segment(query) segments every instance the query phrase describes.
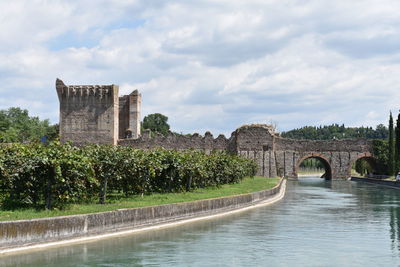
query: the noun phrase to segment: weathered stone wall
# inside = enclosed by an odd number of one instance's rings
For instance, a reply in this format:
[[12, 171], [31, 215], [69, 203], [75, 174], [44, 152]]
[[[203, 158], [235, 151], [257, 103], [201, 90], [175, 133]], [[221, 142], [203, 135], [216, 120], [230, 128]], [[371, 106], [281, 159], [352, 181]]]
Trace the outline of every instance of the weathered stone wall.
[[263, 151], [274, 150], [275, 137], [272, 133], [272, 128], [267, 125], [246, 125], [239, 128], [234, 132], [232, 134], [236, 140], [236, 149], [239, 151], [247, 150], [248, 151]]
[[274, 177], [278, 176], [291, 177], [297, 177], [298, 170], [302, 161], [308, 158], [319, 158], [325, 166], [326, 170], [326, 178], [331, 179], [342, 179], [350, 177], [351, 173], [351, 166], [360, 158], [365, 157], [369, 158], [373, 157], [372, 152], [372, 141], [364, 139], [356, 139], [321, 141], [285, 139], [275, 134], [273, 128], [267, 125], [245, 125], [234, 131], [229, 139], [222, 135], [215, 139], [208, 131], [204, 137], [197, 134], [190, 136], [175, 135], [171, 133], [167, 136], [157, 135], [150, 137], [150, 133], [146, 132], [138, 139], [126, 139], [117, 141], [119, 145], [132, 146], [139, 149], [150, 149], [158, 147], [169, 149], [181, 150], [188, 149], [195, 149], [203, 151], [207, 153], [214, 150], [227, 151], [237, 154], [246, 158], [254, 159], [259, 166], [257, 175], [267, 177]]
[[137, 139], [141, 134], [141, 94], [136, 90], [129, 95], [119, 97], [119, 139], [132, 138]]
[[123, 139], [126, 138], [126, 131], [128, 130], [129, 126], [129, 96], [125, 95], [126, 96], [119, 97], [119, 139]]
[[183, 150], [190, 149], [194, 149], [202, 151], [209, 153], [214, 150], [225, 151], [229, 149], [229, 141], [224, 135], [220, 135], [215, 139], [212, 134], [208, 132], [205, 133], [204, 137], [198, 134], [190, 135], [191, 136], [177, 135], [171, 132], [166, 136], [158, 134], [151, 135], [150, 131], [144, 131], [142, 135], [137, 139], [122, 139], [118, 141], [118, 145], [128, 146], [132, 146], [139, 149], [151, 149], [155, 148], [162, 147], [166, 149]]
[[56, 88], [60, 103], [60, 136], [63, 143], [69, 141], [77, 145], [90, 144], [117, 144], [117, 139], [132, 138], [138, 138], [141, 133], [141, 94], [136, 90], [129, 95], [118, 97], [118, 86], [114, 85], [72, 85], [66, 86], [61, 80], [56, 79]]
[[60, 104], [60, 136], [61, 142], [71, 141], [77, 145], [94, 143], [103, 144], [116, 144], [118, 139], [118, 86], [114, 85], [78, 85], [66, 86], [61, 80], [57, 79], [56, 84], [56, 88]]
[[114, 85], [92, 86], [66, 86], [62, 81], [57, 79], [56, 86], [60, 102], [60, 133], [62, 142], [71, 141], [76, 144], [88, 144], [92, 143], [109, 144], [117, 144], [127, 146], [132, 146], [139, 149], [152, 149], [158, 147], [177, 150], [194, 149], [209, 153], [214, 150], [227, 151], [255, 160], [259, 167], [257, 175], [268, 177], [282, 176], [289, 177], [297, 177], [299, 166], [303, 160], [312, 157], [319, 158], [325, 165], [327, 178], [350, 178], [351, 166], [356, 160], [362, 157], [372, 157], [372, 142], [362, 139], [319, 141], [285, 139], [274, 133], [274, 129], [268, 125], [245, 125], [234, 131], [229, 139], [222, 135], [215, 138], [208, 131], [203, 137], [197, 134], [189, 136], [177, 135], [171, 133], [166, 136], [156, 134], [152, 137], [150, 132], [140, 133], [141, 101], [141, 94], [136, 90], [129, 95], [118, 98], [118, 87]]
[[141, 134], [141, 107], [142, 97], [137, 90], [134, 90], [129, 96], [129, 127], [131, 131], [132, 136], [130, 137], [134, 138], [138, 138]]
[[366, 139], [353, 139], [331, 140], [301, 140], [289, 139], [281, 137], [275, 137], [275, 150], [284, 150], [307, 151], [320, 151], [324, 152], [329, 151], [342, 151], [345, 149], [349, 151], [355, 151], [362, 152], [369, 151], [371, 142]]
[[236, 130], [233, 135], [236, 140], [237, 153], [245, 157], [254, 159], [259, 165], [258, 175], [269, 177], [279, 176], [292, 177], [297, 177], [299, 166], [304, 159], [312, 157], [318, 158], [323, 162], [326, 167], [327, 173], [327, 178], [341, 179], [350, 177], [352, 164], [360, 158], [365, 157], [369, 158], [373, 157], [372, 152], [372, 141], [364, 139], [357, 139], [322, 141], [302, 140], [287, 139], [276, 135], [271, 127], [264, 125], [251, 125], [244, 126]]

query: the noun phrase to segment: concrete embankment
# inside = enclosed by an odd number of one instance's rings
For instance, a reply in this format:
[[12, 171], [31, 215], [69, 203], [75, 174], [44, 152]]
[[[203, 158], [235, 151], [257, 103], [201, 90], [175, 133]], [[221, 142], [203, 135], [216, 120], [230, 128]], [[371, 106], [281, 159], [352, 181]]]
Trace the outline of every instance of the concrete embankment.
[[286, 181], [282, 178], [278, 185], [271, 189], [248, 194], [204, 200], [140, 208], [126, 209], [99, 213], [58, 217], [27, 220], [9, 221], [0, 222], [0, 254], [18, 251], [25, 248], [31, 247], [37, 244], [62, 241], [69, 242], [76, 242], [77, 239], [82, 238], [89, 240], [96, 236], [123, 231], [130, 229], [137, 229], [187, 220], [188, 222], [194, 218], [203, 218], [248, 208], [263, 203], [276, 201], [283, 197]]
[[351, 181], [362, 182], [373, 184], [381, 185], [384, 186], [393, 188], [400, 189], [400, 182], [384, 180], [370, 178], [352, 177], [351, 176]]

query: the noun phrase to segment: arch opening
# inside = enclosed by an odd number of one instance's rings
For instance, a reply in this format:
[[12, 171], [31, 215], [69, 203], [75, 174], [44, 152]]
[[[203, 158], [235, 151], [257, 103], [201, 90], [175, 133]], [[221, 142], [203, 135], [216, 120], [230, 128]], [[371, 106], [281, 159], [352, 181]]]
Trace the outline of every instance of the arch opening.
[[303, 158], [299, 160], [295, 170], [297, 178], [299, 175], [317, 175], [327, 180], [331, 180], [332, 178], [332, 169], [328, 161], [328, 160], [321, 156], [314, 155], [310, 155], [310, 156], [303, 157]]
[[352, 175], [368, 177], [380, 175], [383, 175], [382, 171], [379, 170], [379, 165], [375, 159], [371, 156], [365, 156], [357, 159], [352, 165], [351, 173]]

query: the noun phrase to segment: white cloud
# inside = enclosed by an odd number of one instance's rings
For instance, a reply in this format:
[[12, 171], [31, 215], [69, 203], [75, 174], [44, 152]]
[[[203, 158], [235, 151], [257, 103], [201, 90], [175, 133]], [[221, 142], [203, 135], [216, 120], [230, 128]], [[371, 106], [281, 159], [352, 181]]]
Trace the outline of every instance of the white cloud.
[[398, 111], [400, 82], [399, 15], [400, 2], [394, 0], [310, 1], [299, 0], [199, 1], [147, 1], [131, 0], [71, 1], [18, 0], [1, 2], [0, 30], [0, 78], [2, 83], [0, 103], [2, 107], [19, 105], [29, 109], [32, 114], [58, 122], [58, 101], [53, 84], [57, 76], [69, 84], [119, 84], [123, 94], [137, 87], [143, 94], [143, 114], [158, 112], [166, 114], [174, 130], [187, 132], [212, 130], [216, 136], [219, 132], [228, 134], [243, 123], [276, 121], [281, 131], [308, 125], [339, 123], [374, 126], [379, 123], [386, 123], [389, 110]]

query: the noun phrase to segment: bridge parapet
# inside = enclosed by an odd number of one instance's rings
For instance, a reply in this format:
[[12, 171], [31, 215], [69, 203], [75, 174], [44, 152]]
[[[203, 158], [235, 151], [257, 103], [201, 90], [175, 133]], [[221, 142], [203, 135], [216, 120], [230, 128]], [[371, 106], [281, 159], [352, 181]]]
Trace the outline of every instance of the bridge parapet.
[[227, 151], [237, 154], [246, 158], [250, 158], [255, 160], [259, 167], [257, 175], [261, 176], [270, 177], [282, 176], [289, 177], [297, 177], [298, 170], [302, 161], [308, 158], [318, 158], [324, 163], [327, 173], [327, 178], [338, 179], [342, 179], [350, 177], [352, 164], [358, 159], [362, 157], [372, 157], [372, 142], [364, 139], [355, 139], [320, 141], [287, 139], [276, 135], [273, 128], [269, 125], [257, 124], [243, 126], [234, 131], [229, 139], [222, 135], [215, 138], [207, 131], [203, 137], [197, 134], [187, 136], [170, 133], [166, 136], [156, 134], [152, 136], [149, 132], [144, 132], [140, 138], [136, 139], [119, 139], [118, 145], [132, 146], [141, 149], [149, 149], [160, 147], [177, 150], [192, 149], [200, 150], [209, 153], [214, 150]]
[[236, 130], [232, 135], [236, 141], [237, 153], [245, 157], [255, 159], [259, 166], [258, 175], [269, 177], [279, 176], [292, 177], [297, 177], [299, 167], [302, 161], [308, 158], [317, 158], [321, 160], [325, 166], [327, 173], [327, 178], [338, 179], [344, 179], [351, 176], [351, 165], [358, 159], [364, 157], [373, 157], [372, 148], [372, 141], [365, 139], [355, 139], [333, 140], [326, 141], [320, 140], [303, 140], [287, 139], [276, 135], [271, 126], [265, 125], [246, 125]]

